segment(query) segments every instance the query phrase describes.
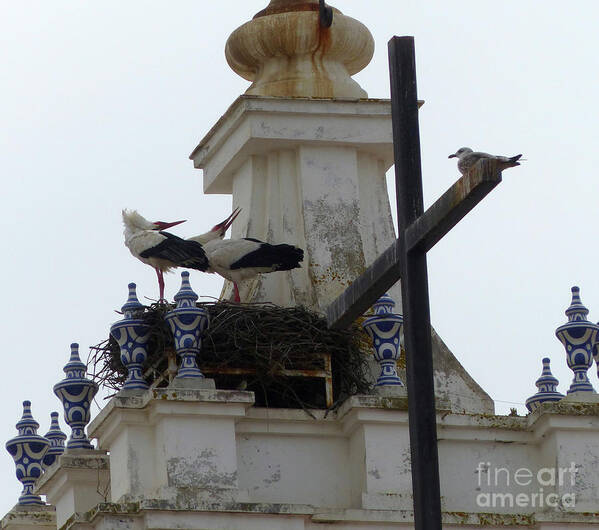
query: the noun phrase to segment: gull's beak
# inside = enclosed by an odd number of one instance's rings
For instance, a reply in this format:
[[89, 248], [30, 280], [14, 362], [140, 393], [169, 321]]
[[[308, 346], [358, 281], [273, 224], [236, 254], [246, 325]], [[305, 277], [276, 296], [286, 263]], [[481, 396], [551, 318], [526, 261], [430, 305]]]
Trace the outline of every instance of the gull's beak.
[[453, 158], [457, 157], [456, 154], [452, 154], [447, 157], [449, 158]]
[[157, 227], [156, 230], [160, 230], [161, 231], [166, 229], [180, 224], [186, 222], [186, 220], [180, 220], [182, 221], [170, 222], [166, 222], [158, 221], [154, 223]]

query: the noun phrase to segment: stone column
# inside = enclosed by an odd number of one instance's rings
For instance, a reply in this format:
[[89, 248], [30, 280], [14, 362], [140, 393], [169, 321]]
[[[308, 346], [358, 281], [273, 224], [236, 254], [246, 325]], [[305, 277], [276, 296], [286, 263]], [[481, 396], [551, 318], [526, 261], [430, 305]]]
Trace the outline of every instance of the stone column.
[[350, 448], [352, 507], [377, 510], [411, 510], [413, 505], [412, 495], [407, 402], [407, 397], [385, 397], [360, 395], [349, 398], [339, 410], [339, 416], [344, 431], [349, 438]]
[[77, 513], [84, 513], [97, 505], [110, 499], [109, 462], [108, 456], [103, 451], [79, 449], [68, 450], [58, 458], [57, 462], [45, 472], [36, 484], [36, 493], [45, 494], [48, 502], [56, 507], [56, 527], [61, 528], [71, 516]]
[[[239, 286], [242, 300], [250, 302], [270, 301], [283, 306], [303, 305], [321, 313], [395, 238], [384, 172], [392, 166], [392, 139], [389, 101], [352, 101], [264, 98], [241, 96], [218, 124], [191, 154], [196, 167], [204, 168], [204, 189], [206, 193], [233, 194], [233, 207], [242, 207], [242, 212], [232, 226], [232, 237], [252, 237], [271, 242], [296, 244], [306, 250], [301, 269], [262, 275]], [[395, 300], [401, 300], [399, 287], [390, 291]], [[230, 285], [224, 291], [229, 295]]]
[[[385, 173], [393, 163], [390, 101], [367, 100], [367, 94], [351, 76], [364, 68], [373, 56], [374, 42], [366, 26], [334, 9], [332, 27], [324, 28], [319, 25], [318, 0], [274, 0], [251, 20], [233, 32], [226, 45], [226, 57], [233, 70], [253, 83], [191, 154], [195, 167], [204, 169], [204, 189], [206, 193], [233, 194], [233, 205], [243, 209], [233, 226], [232, 237], [253, 237], [271, 242], [296, 244], [306, 251], [301, 269], [264, 275], [240, 285], [241, 300], [251, 302], [269, 301], [284, 306], [303, 305], [321, 313], [379, 255], [392, 243], [395, 237], [387, 191]], [[400, 289], [392, 289], [393, 298], [400, 300]], [[225, 295], [229, 295], [231, 286], [225, 285]]]
[[238, 489], [235, 424], [253, 402], [253, 394], [248, 392], [202, 389], [153, 389], [140, 396], [115, 396], [89, 426], [90, 436], [97, 439], [99, 447], [110, 452], [111, 498], [113, 502], [135, 501], [145, 498], [158, 499], [176, 505], [182, 497], [218, 501], [247, 501], [247, 494]]

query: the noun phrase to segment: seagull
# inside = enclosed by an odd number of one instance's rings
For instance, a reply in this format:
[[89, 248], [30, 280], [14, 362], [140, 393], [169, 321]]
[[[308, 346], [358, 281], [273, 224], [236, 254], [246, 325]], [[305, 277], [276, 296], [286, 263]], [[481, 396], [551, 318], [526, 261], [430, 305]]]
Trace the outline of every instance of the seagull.
[[209, 268], [204, 272], [216, 273], [233, 283], [234, 291], [234, 302], [240, 302], [238, 282], [252, 278], [260, 274], [299, 268], [304, 256], [304, 251], [296, 246], [288, 244], [272, 244], [253, 238], [229, 239], [223, 239], [226, 231], [241, 210], [237, 207], [226, 220], [212, 228], [209, 232], [188, 239], [201, 244], [208, 258]]
[[195, 241], [186, 240], [163, 230], [185, 222], [186, 221], [165, 222], [161, 221], [151, 222], [147, 220], [135, 210], [123, 210], [122, 215], [124, 226], [125, 246], [130, 250], [131, 254], [144, 263], [153, 267], [157, 273], [159, 288], [159, 301], [164, 301], [164, 282], [163, 273], [169, 271], [174, 268], [181, 267], [204, 271], [208, 270], [209, 264], [208, 259], [202, 245]]
[[462, 147], [456, 151], [456, 153], [449, 155], [448, 158], [458, 158], [458, 168], [462, 175], [467, 174], [472, 167], [481, 159], [494, 159], [498, 161], [500, 171], [510, 167], [514, 167], [521, 164], [517, 161], [522, 157], [522, 153], [511, 157], [493, 155], [482, 152], [475, 152], [471, 149], [467, 147]]

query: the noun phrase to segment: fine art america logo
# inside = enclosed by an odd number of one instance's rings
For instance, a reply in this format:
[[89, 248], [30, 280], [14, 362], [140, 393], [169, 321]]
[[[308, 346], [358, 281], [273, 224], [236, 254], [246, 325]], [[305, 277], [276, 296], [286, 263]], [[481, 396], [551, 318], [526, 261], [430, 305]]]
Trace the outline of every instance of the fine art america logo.
[[563, 509], [574, 508], [576, 503], [575, 493], [567, 491], [575, 484], [577, 467], [573, 461], [568, 468], [540, 468], [536, 472], [528, 468], [519, 468], [514, 471], [504, 467], [493, 467], [490, 462], [480, 462], [477, 467], [478, 482], [476, 502], [479, 507], [488, 508], [546, 508]]

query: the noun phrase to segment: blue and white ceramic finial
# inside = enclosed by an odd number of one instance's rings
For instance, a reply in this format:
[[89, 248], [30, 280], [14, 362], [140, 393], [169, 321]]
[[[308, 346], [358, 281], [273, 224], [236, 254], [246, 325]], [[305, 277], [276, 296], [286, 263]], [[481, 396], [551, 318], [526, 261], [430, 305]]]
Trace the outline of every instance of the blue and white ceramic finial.
[[170, 311], [165, 315], [165, 319], [169, 325], [173, 335], [176, 351], [182, 362], [175, 380], [176, 384], [184, 379], [205, 379], [198, 366], [196, 358], [200, 351], [203, 332], [208, 327], [209, 319], [207, 310], [196, 306], [198, 295], [193, 291], [189, 282], [189, 271], [181, 272], [182, 282], [180, 290], [174, 297], [177, 303], [176, 308]]
[[91, 402], [98, 390], [98, 385], [85, 377], [87, 367], [80, 360], [77, 343], [72, 343], [71, 348], [71, 354], [70, 359], [63, 369], [66, 375], [65, 379], [55, 385], [53, 389], [55, 394], [63, 404], [65, 422], [72, 428], [72, 433], [67, 444], [67, 449], [94, 449], [85, 433], [85, 426], [90, 422], [90, 414]]
[[394, 308], [396, 304], [394, 300], [390, 296], [388, 293], [384, 293], [373, 305], [373, 310], [375, 315], [382, 314], [392, 314]]
[[73, 343], [69, 346], [71, 351], [69, 361], [63, 368], [67, 378], [71, 379], [84, 377], [86, 372], [86, 365], [81, 361], [79, 353], [79, 343]]
[[183, 271], [181, 274], [182, 281], [181, 288], [174, 297], [174, 299], [177, 303], [177, 308], [191, 307], [195, 307], [195, 303], [199, 298], [197, 294], [192, 289], [190, 284], [189, 277], [190, 275], [188, 271]]
[[23, 402], [23, 411], [22, 418], [18, 421], [16, 425], [18, 432], [20, 436], [36, 434], [39, 427], [39, 423], [35, 421], [31, 413], [31, 402], [27, 400]]
[[128, 298], [126, 302], [121, 309], [124, 315], [124, 318], [132, 319], [135, 312], [142, 310], [144, 306], [140, 303], [137, 297], [136, 290], [136, 283], [129, 283], [128, 286], [129, 293], [128, 294]]
[[67, 436], [60, 428], [58, 420], [59, 415], [58, 412], [51, 412], [51, 424], [49, 430], [44, 436], [46, 439], [50, 441], [50, 446], [43, 460], [43, 464], [44, 470], [51, 466], [62, 453], [64, 453], [65, 448], [64, 444]]
[[586, 374], [593, 361], [593, 350], [599, 330], [599, 326], [587, 320], [588, 310], [581, 302], [579, 288], [575, 286], [572, 290], [572, 303], [565, 312], [568, 317], [568, 322], [556, 329], [556, 335], [565, 348], [567, 363], [574, 373], [574, 378], [567, 393], [584, 392], [595, 392]]
[[527, 399], [525, 403], [529, 411], [532, 411], [538, 407], [542, 402], [554, 402], [560, 400], [565, 396], [557, 391], [558, 379], [554, 377], [550, 369], [550, 359], [546, 357], [542, 359], [542, 373], [535, 383], [538, 389], [537, 393]]
[[582, 304], [580, 296], [580, 289], [576, 286], [571, 287], [572, 297], [571, 305], [566, 309], [565, 313], [569, 321], [575, 321], [582, 320], [586, 321], [589, 310]]
[[143, 306], [136, 297], [136, 283], [130, 283], [128, 287], [129, 291], [127, 302], [122, 307], [124, 318], [111, 326], [110, 333], [119, 345], [121, 362], [128, 369], [128, 376], [121, 390], [127, 391], [142, 392], [149, 388], [143, 377], [143, 366], [147, 358], [146, 345], [149, 339], [149, 332], [150, 326], [143, 321], [139, 316]]
[[403, 323], [403, 316], [391, 313], [396, 302], [386, 293], [373, 306], [375, 315], [365, 319], [362, 325], [373, 341], [374, 357], [381, 367], [381, 372], [375, 385], [377, 387], [396, 386], [404, 386], [397, 373], [396, 363], [400, 355], [400, 335]]
[[34, 483], [43, 473], [42, 461], [50, 445], [49, 441], [37, 434], [38, 424], [31, 415], [31, 401], [23, 401], [23, 416], [16, 426], [19, 434], [6, 443], [6, 448], [15, 461], [17, 478], [23, 485], [23, 489], [18, 501], [19, 505], [25, 506], [30, 505], [41, 505], [45, 504], [38, 495], [33, 494]]

